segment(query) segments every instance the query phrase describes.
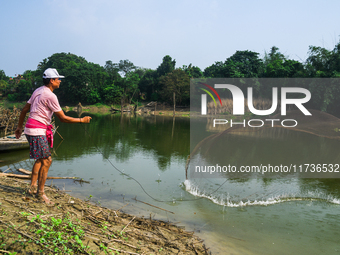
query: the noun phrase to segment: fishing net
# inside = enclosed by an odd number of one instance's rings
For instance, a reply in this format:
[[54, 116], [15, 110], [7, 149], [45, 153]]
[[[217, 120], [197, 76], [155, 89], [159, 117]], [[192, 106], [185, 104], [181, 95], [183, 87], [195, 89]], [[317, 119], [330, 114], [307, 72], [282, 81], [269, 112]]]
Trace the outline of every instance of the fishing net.
[[[328, 113], [308, 108], [311, 115], [306, 115], [299, 109], [289, 109], [284, 117], [280, 112], [280, 108], [270, 116], [263, 116], [245, 115], [240, 117], [229, 115], [214, 115], [216, 104], [208, 104], [207, 109], [208, 117], [196, 116], [191, 116], [191, 153], [186, 166], [186, 179], [185, 186], [187, 191], [196, 196], [209, 198], [216, 203], [227, 206], [264, 205], [300, 199], [313, 199], [324, 200], [335, 203], [339, 203], [340, 194], [337, 188], [340, 172], [339, 166], [340, 156], [338, 151], [340, 140], [340, 119]], [[271, 100], [262, 109], [270, 108]], [[245, 107], [245, 114], [249, 109]], [[314, 185], [316, 182], [322, 185]]]

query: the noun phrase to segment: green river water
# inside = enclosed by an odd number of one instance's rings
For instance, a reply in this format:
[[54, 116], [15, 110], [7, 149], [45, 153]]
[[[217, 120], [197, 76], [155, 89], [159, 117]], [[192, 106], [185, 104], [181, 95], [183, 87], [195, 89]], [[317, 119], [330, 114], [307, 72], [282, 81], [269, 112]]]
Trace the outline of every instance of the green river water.
[[[84, 199], [90, 197], [92, 201], [113, 209], [117, 209], [127, 204], [123, 211], [137, 215], [174, 222], [201, 237], [214, 254], [340, 254], [340, 180], [336, 178], [330, 179], [306, 179], [297, 177], [264, 179], [260, 178], [228, 178], [186, 179], [185, 169], [187, 158], [190, 153], [190, 118], [155, 116], [143, 117], [139, 116], [95, 115], [90, 114], [93, 118], [90, 124], [66, 124], [57, 122], [58, 132], [64, 137], [63, 141], [55, 134], [53, 162], [49, 172], [49, 176], [78, 176], [89, 182], [81, 185], [69, 180], [54, 180], [53, 184], [68, 191], [73, 195]], [[317, 154], [324, 154], [325, 159], [339, 163], [339, 141], [294, 131], [276, 134], [283, 142], [277, 151], [273, 152], [272, 138], [275, 134], [255, 136], [236, 135], [230, 134], [227, 138], [228, 144], [239, 145], [238, 149], [232, 146], [227, 146], [223, 149], [233, 159], [243, 160], [250, 166], [261, 156], [274, 164], [277, 160], [275, 155], [284, 155], [288, 158], [294, 158], [297, 163], [315, 158]], [[0, 169], [31, 168], [33, 163], [28, 157], [28, 150], [1, 153]], [[139, 202], [133, 199], [142, 201], [167, 210], [161, 210]], [[255, 146], [260, 139], [263, 146]], [[70, 116], [78, 116], [71, 112]], [[294, 141], [295, 145], [289, 146]]]

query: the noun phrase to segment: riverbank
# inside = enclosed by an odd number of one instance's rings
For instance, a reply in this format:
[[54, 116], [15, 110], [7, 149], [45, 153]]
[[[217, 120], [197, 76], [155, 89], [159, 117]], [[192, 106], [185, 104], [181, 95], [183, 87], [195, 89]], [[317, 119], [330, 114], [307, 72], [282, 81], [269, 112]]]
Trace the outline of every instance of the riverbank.
[[[172, 116], [173, 116], [173, 107], [171, 106], [160, 104], [161, 105], [151, 106], [147, 106], [143, 105], [137, 108], [136, 113], [136, 114], [145, 115], [145, 114], [149, 115]], [[85, 105], [81, 107], [81, 112], [86, 113], [86, 112], [94, 114], [107, 114], [114, 113], [111, 111], [112, 107], [104, 104], [96, 104], [94, 105]], [[175, 112], [175, 116], [180, 117], [189, 117], [190, 115], [190, 108], [188, 107], [177, 107]], [[61, 108], [66, 112], [71, 111], [78, 111], [78, 107], [76, 106], [65, 106]], [[117, 106], [113, 108], [116, 109], [120, 110], [120, 106]], [[124, 114], [128, 114], [132, 112], [133, 111], [129, 112], [125, 111]], [[127, 106], [125, 110], [129, 109], [128, 108]], [[118, 110], [116, 113], [120, 113]]]
[[138, 217], [124, 213], [124, 207], [112, 209], [105, 208], [71, 196], [53, 187], [46, 187], [45, 190], [48, 197], [56, 203], [53, 207], [37, 201], [34, 196], [27, 193], [28, 181], [20, 180], [1, 176], [0, 181], [0, 251], [4, 254], [65, 254], [159, 254], [211, 254], [202, 241], [191, 232], [187, 232], [171, 223]]

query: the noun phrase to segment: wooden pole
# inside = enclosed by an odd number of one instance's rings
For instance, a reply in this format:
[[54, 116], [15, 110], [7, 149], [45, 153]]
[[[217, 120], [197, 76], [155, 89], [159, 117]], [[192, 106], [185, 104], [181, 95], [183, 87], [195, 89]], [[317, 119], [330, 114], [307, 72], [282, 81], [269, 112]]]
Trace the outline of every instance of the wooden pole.
[[173, 112], [173, 116], [175, 116], [175, 112], [176, 104], [175, 99], [176, 95], [175, 97], [175, 92], [173, 92], [173, 97], [174, 107]]
[[63, 141], [64, 139], [56, 129], [56, 132], [60, 137]]

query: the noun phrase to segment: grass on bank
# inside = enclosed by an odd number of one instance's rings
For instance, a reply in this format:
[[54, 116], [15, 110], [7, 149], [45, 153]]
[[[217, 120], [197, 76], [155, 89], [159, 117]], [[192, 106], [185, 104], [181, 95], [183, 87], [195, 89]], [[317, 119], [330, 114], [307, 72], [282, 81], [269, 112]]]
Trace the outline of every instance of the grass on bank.
[[26, 101], [20, 102], [15, 102], [9, 101], [6, 99], [2, 98], [0, 101], [0, 108], [8, 109], [13, 110], [14, 106], [17, 108], [22, 109], [26, 103]]
[[0, 254], [123, 254], [154, 254], [203, 254], [208, 255], [209, 251], [205, 246], [202, 240], [196, 237], [193, 232], [188, 232], [168, 222], [152, 220], [150, 215], [150, 220], [147, 214], [145, 218], [127, 214], [121, 211], [127, 206], [131, 206], [131, 202], [119, 203], [114, 207], [120, 208], [114, 210], [99, 206], [89, 201], [92, 196], [90, 195], [88, 200], [83, 200], [71, 196], [51, 186], [46, 186], [45, 191], [48, 197], [57, 204], [53, 206], [48, 206], [26, 193], [30, 183], [25, 181], [6, 177], [0, 177]]

